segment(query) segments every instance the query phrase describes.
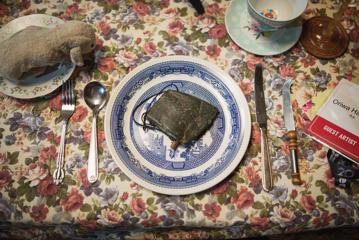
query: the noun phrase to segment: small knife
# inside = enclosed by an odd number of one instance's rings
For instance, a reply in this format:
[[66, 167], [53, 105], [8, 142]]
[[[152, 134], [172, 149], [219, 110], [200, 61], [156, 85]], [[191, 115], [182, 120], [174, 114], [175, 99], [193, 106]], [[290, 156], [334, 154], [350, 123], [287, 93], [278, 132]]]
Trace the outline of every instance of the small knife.
[[292, 82], [291, 78], [285, 81], [285, 82], [282, 89], [283, 99], [284, 120], [285, 126], [288, 132], [287, 133], [289, 140], [290, 157], [292, 165], [292, 173], [291, 175], [292, 179], [292, 183], [295, 185], [300, 185], [302, 182], [300, 178], [300, 176], [297, 157], [297, 136], [292, 108], [290, 94], [290, 89]]
[[270, 149], [269, 148], [267, 134], [267, 119], [263, 87], [262, 64], [257, 64], [255, 68], [255, 81], [254, 79], [255, 87], [255, 95], [256, 115], [256, 119], [260, 129], [261, 135], [261, 149], [262, 175], [263, 175], [262, 180], [263, 190], [267, 191], [267, 192], [273, 189], [273, 184], [272, 169]]

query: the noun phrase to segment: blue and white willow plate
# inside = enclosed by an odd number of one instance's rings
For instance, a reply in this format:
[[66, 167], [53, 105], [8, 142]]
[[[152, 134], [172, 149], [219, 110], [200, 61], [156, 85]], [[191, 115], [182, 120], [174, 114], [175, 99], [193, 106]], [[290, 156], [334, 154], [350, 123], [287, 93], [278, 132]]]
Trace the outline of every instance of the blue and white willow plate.
[[[110, 152], [121, 169], [129, 178], [141, 185], [153, 191], [165, 194], [177, 195], [190, 194], [204, 190], [218, 183], [231, 173], [240, 162], [247, 148], [251, 130], [251, 125], [249, 109], [244, 96], [240, 89], [228, 74], [215, 65], [197, 58], [182, 56], [168, 56], [154, 59], [138, 67], [129, 73], [112, 92], [106, 111], [105, 120], [105, 132]], [[170, 147], [171, 141], [166, 135], [160, 132], [151, 130], [145, 131], [134, 123], [131, 115], [135, 107], [145, 99], [156, 94], [165, 87], [174, 89], [174, 85], [181, 91], [202, 99], [216, 106], [220, 113], [211, 128], [198, 140], [187, 146], [180, 146], [174, 153]], [[153, 99], [150, 99], [137, 110], [134, 118], [139, 122], [142, 113], [148, 108]]]

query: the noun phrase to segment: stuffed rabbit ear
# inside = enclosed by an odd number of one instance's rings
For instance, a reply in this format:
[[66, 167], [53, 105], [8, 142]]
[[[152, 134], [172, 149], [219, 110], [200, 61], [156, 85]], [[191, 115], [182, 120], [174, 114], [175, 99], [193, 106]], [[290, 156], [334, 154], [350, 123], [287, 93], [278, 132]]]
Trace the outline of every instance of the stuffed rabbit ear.
[[71, 48], [70, 52], [70, 56], [72, 63], [73, 63], [77, 66], [82, 66], [84, 65], [84, 61], [82, 55], [81, 49], [78, 45], [77, 47]]
[[93, 49], [94, 44], [92, 40], [90, 38], [83, 36], [77, 36], [72, 38], [71, 38], [67, 41], [66, 45], [69, 50], [70, 48], [70, 53], [71, 61], [78, 66], [83, 66], [84, 64], [83, 56], [81, 55], [91, 52]]

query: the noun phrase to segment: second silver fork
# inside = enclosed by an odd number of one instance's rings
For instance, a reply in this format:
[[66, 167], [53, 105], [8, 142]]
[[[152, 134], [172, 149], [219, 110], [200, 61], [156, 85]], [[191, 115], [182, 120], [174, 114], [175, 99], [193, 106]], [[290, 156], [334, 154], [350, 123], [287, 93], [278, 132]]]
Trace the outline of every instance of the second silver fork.
[[74, 89], [74, 79], [69, 79], [68, 81], [62, 84], [62, 91], [61, 95], [62, 99], [61, 113], [62, 121], [61, 135], [60, 144], [57, 157], [56, 164], [56, 168], [53, 174], [54, 183], [58, 185], [62, 182], [65, 174], [63, 166], [64, 166], [65, 149], [66, 137], [66, 132], [68, 123], [70, 118], [75, 110], [76, 101]]

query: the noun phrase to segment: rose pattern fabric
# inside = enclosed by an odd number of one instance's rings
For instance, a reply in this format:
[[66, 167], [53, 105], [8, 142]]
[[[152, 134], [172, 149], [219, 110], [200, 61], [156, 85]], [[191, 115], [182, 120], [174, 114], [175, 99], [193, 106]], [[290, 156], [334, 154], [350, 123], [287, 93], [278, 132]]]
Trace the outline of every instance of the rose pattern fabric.
[[[288, 52], [272, 57], [261, 57], [248, 53], [236, 45], [227, 33], [224, 18], [230, 0], [213, 0], [203, 1], [206, 13], [200, 17], [186, 0], [136, 0], [74, 1], [17, 0], [0, 2], [0, 24], [3, 25], [20, 16], [38, 13], [53, 15], [66, 20], [80, 20], [91, 24], [96, 30], [97, 37], [94, 58], [94, 65], [88, 70], [82, 68], [76, 77], [77, 109], [70, 121], [67, 137], [65, 168], [66, 174], [63, 184], [55, 186], [51, 174], [55, 167], [61, 128], [59, 121], [61, 102], [60, 94], [56, 92], [45, 98], [29, 101], [19, 100], [0, 94], [0, 238], [29, 239], [42, 237], [59, 239], [59, 237], [102, 238], [126, 237], [130, 239], [223, 239], [275, 234], [349, 225], [359, 222], [359, 185], [354, 183], [349, 189], [336, 188], [326, 157], [327, 149], [304, 134], [305, 129], [326, 92], [334, 88], [342, 78], [359, 83], [359, 50], [358, 1], [352, 1], [338, 18], [349, 34], [350, 42], [347, 52], [341, 57], [333, 60], [320, 60], [308, 54], [299, 42]], [[260, 146], [260, 135], [258, 125], [253, 121], [251, 139], [246, 155], [235, 171], [226, 179], [207, 191], [186, 196], [167, 196], [153, 193], [133, 182], [118, 167], [108, 151], [103, 129], [103, 110], [99, 118], [99, 180], [94, 184], [88, 183], [86, 168], [92, 115], [82, 98], [84, 85], [91, 80], [99, 80], [112, 90], [129, 71], [152, 58], [174, 54], [194, 56], [215, 63], [230, 75], [244, 94], [253, 115], [255, 110], [253, 80], [255, 63], [263, 64], [265, 71], [265, 87], [269, 121], [270, 144], [273, 150], [274, 190], [266, 194], [261, 187]], [[282, 115], [281, 87], [287, 77], [294, 77], [293, 101], [299, 137], [299, 164], [304, 183], [300, 186], [292, 186], [290, 179], [290, 163], [287, 156], [289, 151]], [[331, 0], [311, 1], [303, 17], [307, 19], [316, 15], [332, 15], [340, 9], [342, 2]], [[169, 231], [161, 232], [160, 227], [166, 227]]]

